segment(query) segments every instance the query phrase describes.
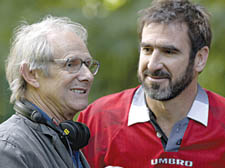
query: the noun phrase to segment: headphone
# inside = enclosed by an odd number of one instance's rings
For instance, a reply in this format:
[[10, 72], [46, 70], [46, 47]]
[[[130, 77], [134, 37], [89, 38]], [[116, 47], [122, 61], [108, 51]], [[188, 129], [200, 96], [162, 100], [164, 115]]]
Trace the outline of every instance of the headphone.
[[36, 106], [27, 100], [26, 99], [22, 99], [15, 102], [14, 109], [18, 115], [19, 114], [20, 114], [26, 117], [32, 121], [38, 123], [44, 124], [56, 131], [60, 138], [63, 143], [70, 152], [79, 150], [80, 149], [87, 145], [90, 138], [90, 134], [89, 129], [85, 124], [79, 122], [75, 122], [71, 120], [67, 120], [62, 122], [58, 125], [54, 124], [52, 120], [48, 120], [47, 116], [48, 115], [43, 112]]

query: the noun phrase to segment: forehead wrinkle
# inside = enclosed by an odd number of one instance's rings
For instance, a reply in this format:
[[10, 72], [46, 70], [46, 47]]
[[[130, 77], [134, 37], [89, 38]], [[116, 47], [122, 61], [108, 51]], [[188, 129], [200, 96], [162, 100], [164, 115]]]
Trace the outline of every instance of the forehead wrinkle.
[[86, 57], [90, 57], [89, 51], [88, 50], [84, 42], [73, 32], [65, 31], [66, 32], [62, 32], [58, 33], [54, 32], [48, 35], [48, 38], [51, 43], [52, 47], [54, 48], [53, 53], [55, 58], [68, 58], [74, 56], [78, 57], [79, 58]]
[[[188, 36], [188, 29], [186, 24], [184, 23], [175, 22], [168, 24], [154, 23], [146, 24], [143, 29], [142, 36], [142, 41], [140, 45], [142, 47], [155, 47], [163, 49], [172, 49], [176, 51], [180, 51], [181, 53], [180, 47], [182, 47], [181, 43], [184, 41], [186, 41], [190, 48], [190, 40]], [[177, 38], [175, 37], [176, 41], [172, 40], [170, 32], [172, 31], [173, 34], [176, 35], [178, 32], [183, 34], [182, 37], [183, 38]], [[160, 30], [155, 28], [159, 26], [160, 26]], [[177, 40], [183, 40], [180, 42], [177, 42]], [[165, 36], [166, 38], [163, 37]], [[144, 34], [145, 32], [145, 36]]]
[[90, 54], [88, 53], [90, 52], [86, 52], [74, 51], [68, 51], [70, 52], [66, 52], [63, 56], [65, 58], [73, 58], [71, 59], [76, 58], [83, 58], [83, 57], [87, 58], [91, 58]]

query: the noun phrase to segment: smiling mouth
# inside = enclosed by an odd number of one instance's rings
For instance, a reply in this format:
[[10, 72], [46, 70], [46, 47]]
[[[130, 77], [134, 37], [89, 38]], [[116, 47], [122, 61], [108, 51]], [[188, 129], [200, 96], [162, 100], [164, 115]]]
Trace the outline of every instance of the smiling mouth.
[[150, 78], [154, 80], [166, 79], [170, 79], [169, 78], [168, 76], [155, 76], [149, 75], [145, 75], [146, 78]]
[[156, 80], [165, 79], [170, 79], [168, 77], [164, 76], [146, 76]]
[[171, 80], [167, 77], [163, 77], [155, 76], [148, 76], [150, 75], [144, 77], [144, 81], [152, 83], [152, 84], [155, 83], [155, 84], [158, 83], [166, 82], [167, 80]]
[[165, 77], [155, 76], [146, 76], [151, 78], [154, 79], [165, 79]]
[[87, 92], [87, 90], [81, 89], [69, 89], [73, 92], [79, 94], [86, 94]]
[[144, 74], [145, 77], [149, 77], [154, 80], [166, 79], [170, 79], [170, 77], [171, 77], [169, 73], [163, 71], [159, 71], [159, 70], [152, 73], [148, 70], [145, 70], [143, 74]]

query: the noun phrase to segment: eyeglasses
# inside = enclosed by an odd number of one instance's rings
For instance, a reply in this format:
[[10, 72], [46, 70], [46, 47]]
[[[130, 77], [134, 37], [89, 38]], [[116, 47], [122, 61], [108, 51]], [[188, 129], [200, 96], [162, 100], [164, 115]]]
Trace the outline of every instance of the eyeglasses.
[[78, 58], [69, 58], [65, 59], [54, 59], [52, 60], [56, 63], [63, 63], [67, 71], [71, 73], [75, 73], [79, 72], [83, 64], [85, 64], [85, 65], [90, 71], [93, 75], [96, 75], [100, 66], [99, 62], [96, 60], [90, 59], [83, 61], [82, 59]]

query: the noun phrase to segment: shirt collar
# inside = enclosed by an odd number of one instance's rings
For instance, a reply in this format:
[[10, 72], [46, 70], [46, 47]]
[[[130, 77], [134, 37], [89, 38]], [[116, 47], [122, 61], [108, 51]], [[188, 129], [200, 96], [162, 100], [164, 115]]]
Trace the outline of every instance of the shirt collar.
[[[139, 88], [138, 88], [134, 95], [130, 109], [128, 117], [128, 126], [130, 126], [137, 123], [141, 123], [145, 122], [150, 121], [148, 108], [147, 107], [145, 103], [144, 95], [144, 91], [142, 87], [141, 87]], [[198, 85], [198, 89], [197, 96], [196, 96], [191, 108], [187, 115], [187, 117], [199, 122], [205, 126], [207, 126], [208, 122], [208, 113], [209, 105], [207, 93]]]

